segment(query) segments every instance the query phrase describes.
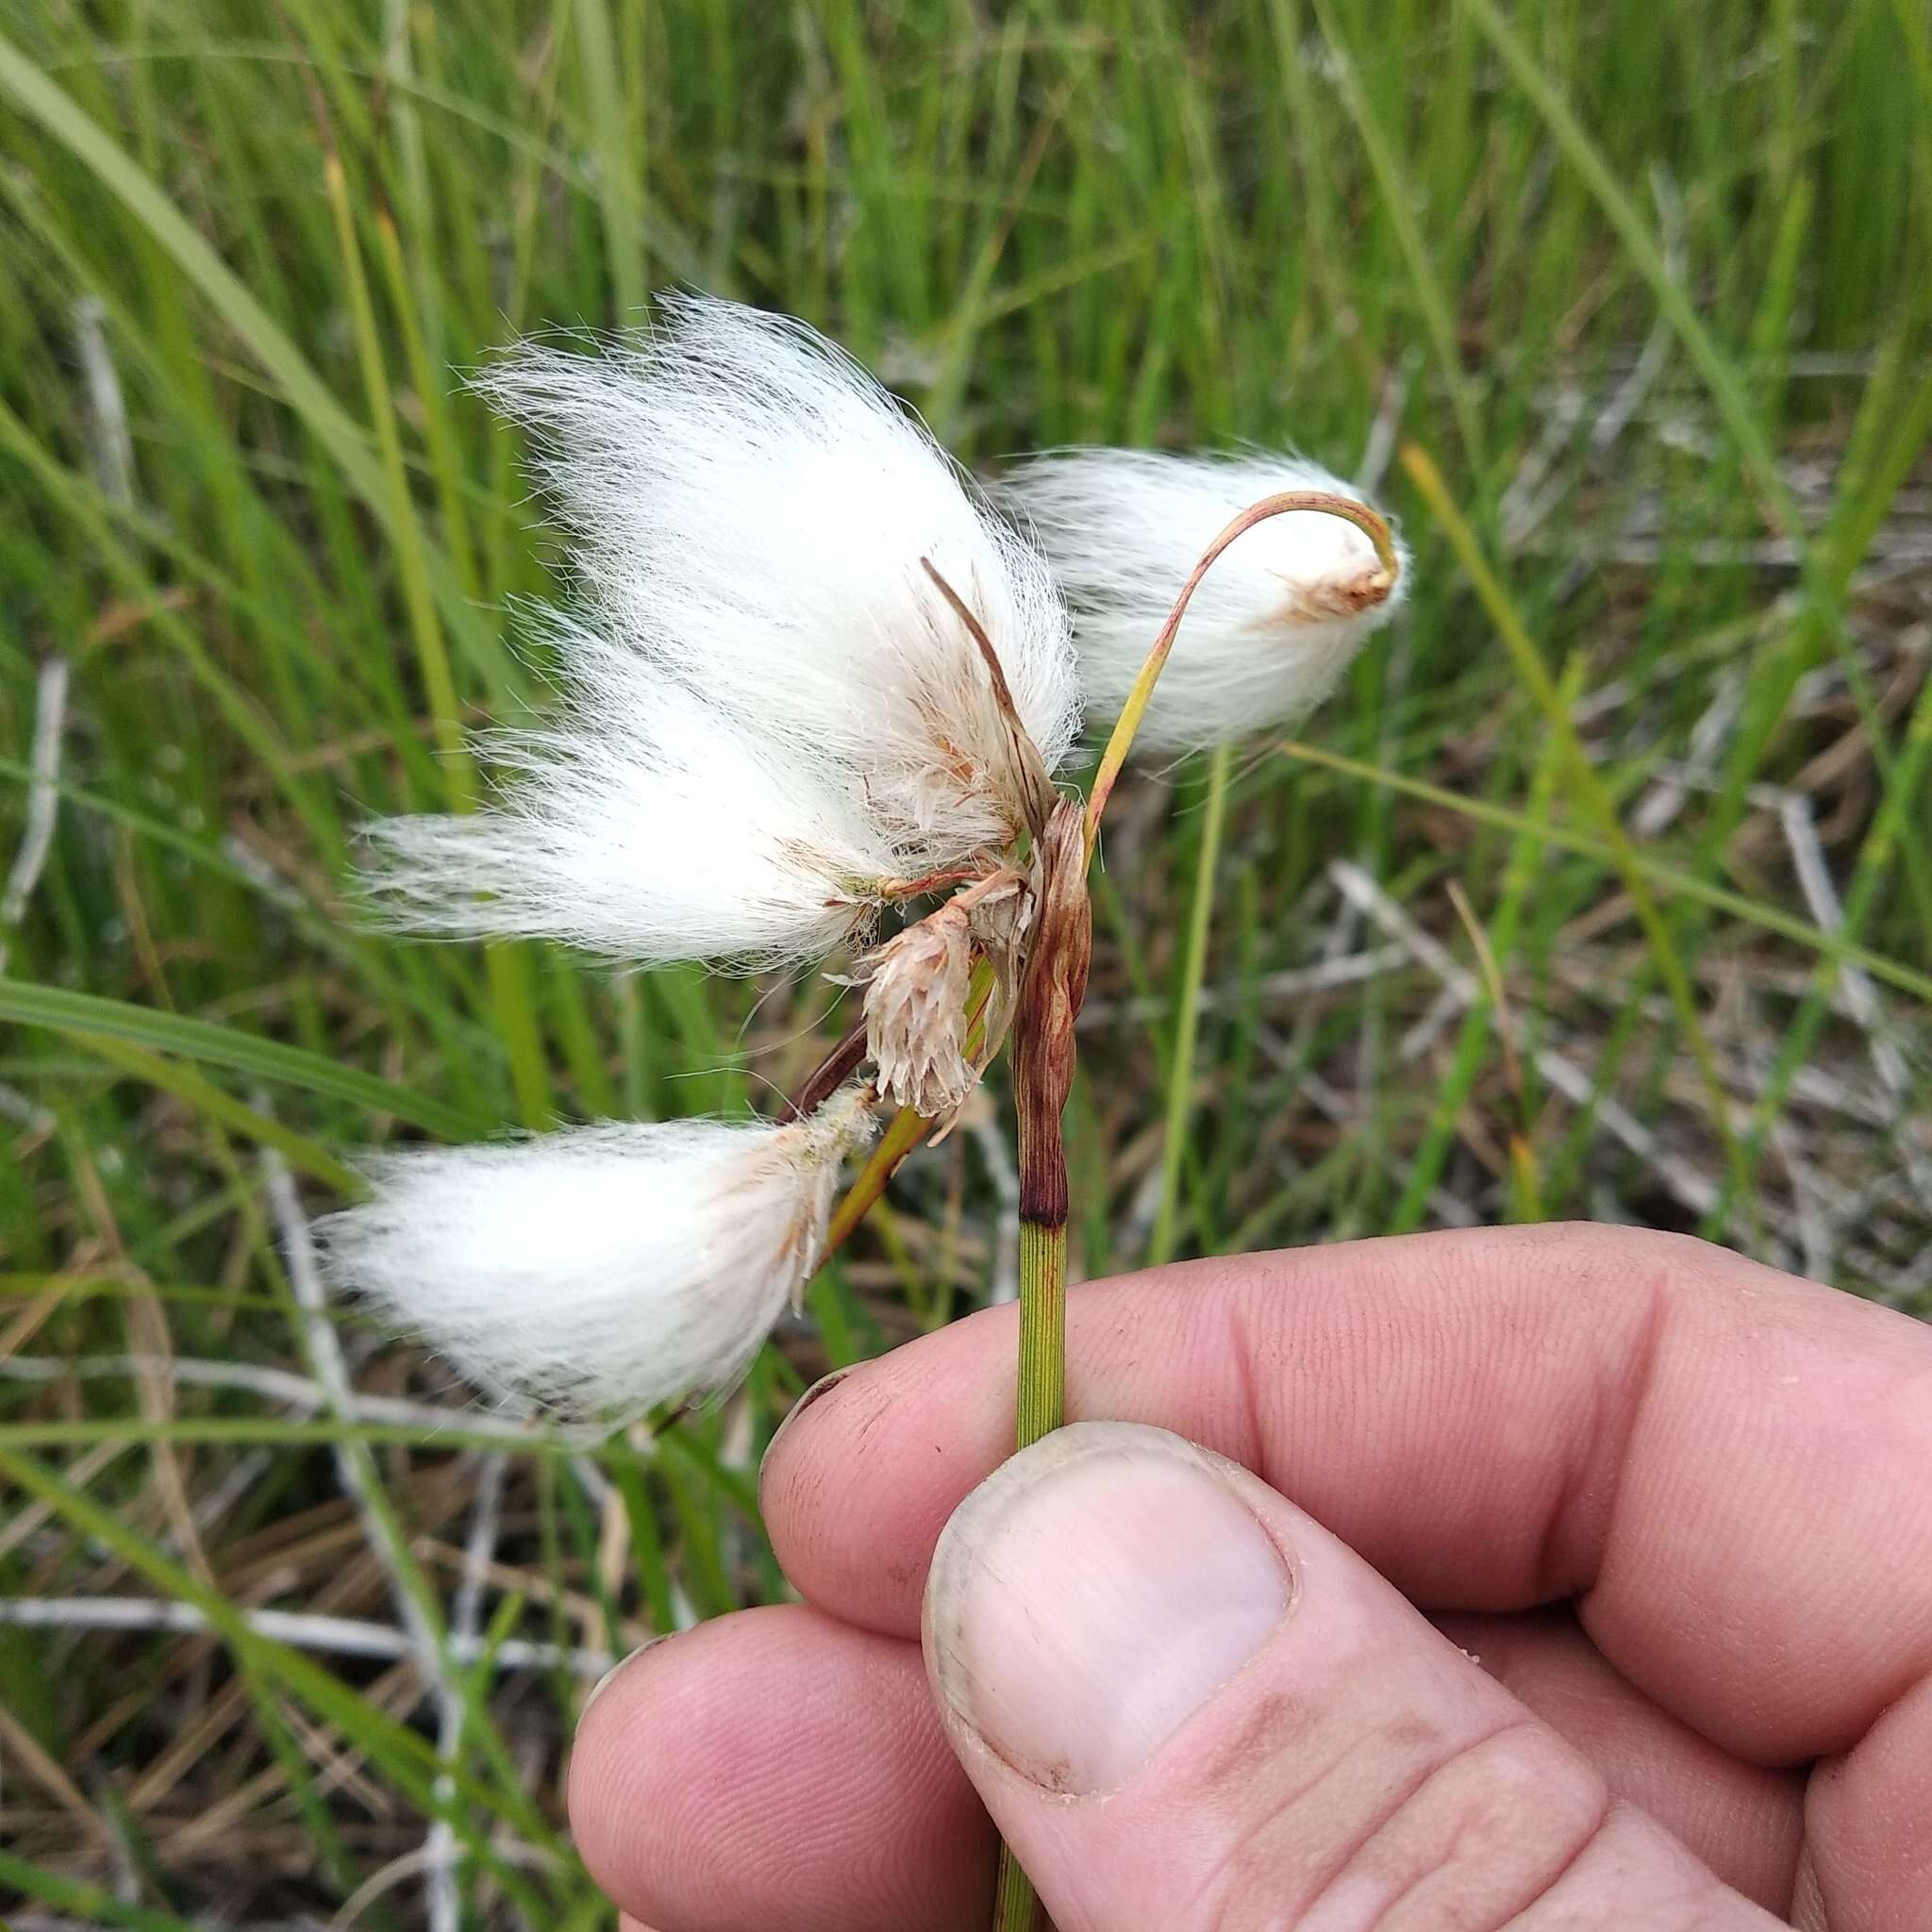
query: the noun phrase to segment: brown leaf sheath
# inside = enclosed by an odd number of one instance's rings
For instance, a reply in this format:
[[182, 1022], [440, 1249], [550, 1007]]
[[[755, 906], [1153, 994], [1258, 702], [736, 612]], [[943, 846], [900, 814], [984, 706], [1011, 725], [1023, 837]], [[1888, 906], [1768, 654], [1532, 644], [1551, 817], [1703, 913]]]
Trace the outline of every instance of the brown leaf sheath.
[[1068, 1218], [1069, 1199], [1061, 1120], [1077, 1062], [1074, 1026], [1085, 994], [1091, 957], [1091, 928], [1083, 808], [1079, 800], [1063, 800], [1055, 807], [1039, 842], [1035, 924], [1011, 1050], [1012, 1074], [1020, 1130], [1020, 1212], [1022, 1220], [1045, 1228], [1063, 1228]]

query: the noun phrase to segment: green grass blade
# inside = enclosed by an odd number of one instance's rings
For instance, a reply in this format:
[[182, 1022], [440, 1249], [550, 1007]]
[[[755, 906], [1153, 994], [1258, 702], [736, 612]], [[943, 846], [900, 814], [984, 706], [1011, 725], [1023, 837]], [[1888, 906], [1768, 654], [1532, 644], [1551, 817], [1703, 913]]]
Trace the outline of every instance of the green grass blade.
[[1174, 1043], [1168, 1071], [1159, 1201], [1146, 1259], [1149, 1266], [1163, 1264], [1174, 1257], [1178, 1228], [1181, 1183], [1196, 1076], [1196, 1047], [1221, 847], [1225, 822], [1233, 755], [1232, 746], [1224, 742], [1211, 751], [1182, 973], [1176, 997]]
[[[121, 1521], [116, 1514], [30, 1456], [0, 1445], [0, 1472], [134, 1569], [171, 1599], [193, 1606], [232, 1649], [351, 1738], [372, 1757], [424, 1815], [447, 1817], [474, 1856], [540, 1921], [546, 1915], [540, 1896], [526, 1879], [505, 1864], [491, 1843], [482, 1821], [505, 1812], [536, 1842], [555, 1849], [559, 1841], [526, 1799], [481, 1785], [459, 1767], [441, 1765], [429, 1740], [384, 1713], [303, 1653], [252, 1629], [243, 1611]], [[438, 1790], [439, 1775], [449, 1779], [447, 1795]]]
[[99, 1034], [242, 1073], [272, 1084], [294, 1087], [344, 1103], [371, 1116], [390, 1114], [450, 1140], [473, 1139], [489, 1125], [402, 1086], [322, 1056], [219, 1024], [93, 995], [0, 977], [0, 1019], [71, 1033]]
[[[1652, 885], [1671, 896], [1699, 903], [1794, 941], [1831, 960], [1854, 964], [1921, 1000], [1932, 1003], [1932, 976], [1773, 906], [1757, 902], [1637, 850], [1632, 856], [1636, 866]], [[1486, 801], [1304, 742], [1288, 741], [1279, 748], [1289, 757], [1417, 800], [1518, 836], [1529, 836], [1607, 865], [1615, 862], [1608, 842], [1553, 821], [1546, 823]]]
[[1402, 463], [1428, 504], [1562, 752], [1574, 792], [1597, 827], [1634, 908], [1704, 1082], [1713, 1127], [1738, 1186], [1748, 1191], [1740, 1145], [1731, 1126], [1729, 1105], [1712, 1049], [1698, 1011], [1695, 993], [1676, 943], [1652, 892], [1608, 791], [1590, 758], [1561, 694], [1502, 580], [1494, 574], [1431, 458], [1418, 445], [1408, 443], [1402, 451]]
[[125, 1902], [108, 1889], [68, 1876], [0, 1847], [0, 1884], [26, 1898], [36, 1899], [80, 1923], [91, 1923], [126, 1928], [126, 1932], [202, 1932], [202, 1928], [169, 1913]]
[[208, 1118], [260, 1144], [277, 1149], [292, 1167], [327, 1185], [346, 1199], [358, 1198], [365, 1190], [358, 1176], [311, 1139], [224, 1092], [200, 1074], [125, 1041], [77, 1031], [69, 1037], [141, 1081], [173, 1094]]
[[[123, 203], [203, 294], [275, 382], [372, 512], [390, 528], [391, 503], [380, 470], [365, 437], [283, 329], [169, 198], [97, 123], [9, 41], [0, 36], [0, 91], [75, 155]], [[445, 612], [486, 673], [506, 671], [502, 646], [467, 604], [446, 559], [432, 558], [429, 568]]]

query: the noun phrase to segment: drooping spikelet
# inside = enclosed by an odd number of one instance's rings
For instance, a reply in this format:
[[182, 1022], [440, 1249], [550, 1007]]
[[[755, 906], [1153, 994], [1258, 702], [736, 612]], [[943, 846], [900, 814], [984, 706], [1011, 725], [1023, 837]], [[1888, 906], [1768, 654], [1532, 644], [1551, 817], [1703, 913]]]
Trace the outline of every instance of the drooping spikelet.
[[[1089, 718], [1104, 729], [1118, 715], [1181, 586], [1208, 544], [1242, 510], [1270, 495], [1296, 490], [1358, 494], [1320, 467], [1291, 457], [1250, 453], [1181, 457], [1127, 450], [1073, 449], [1031, 458], [1016, 467], [1004, 485], [1007, 495], [1044, 548], [1074, 609], [1080, 683]], [[1324, 698], [1371, 631], [1388, 619], [1407, 592], [1407, 555], [1392, 586], [1366, 535], [1340, 518], [1315, 511], [1290, 511], [1261, 522], [1234, 541], [1198, 588], [1141, 727], [1139, 748], [1173, 754], [1291, 723]]]
[[358, 1294], [398, 1326], [421, 1333], [481, 1391], [584, 1415], [637, 1412], [671, 1397], [728, 1387], [740, 1377], [787, 1302], [800, 1294], [819, 1258], [841, 1163], [872, 1138], [872, 1095], [848, 1086], [805, 1119], [787, 1124], [698, 1121], [595, 1125], [492, 1145], [407, 1151], [372, 1162], [373, 1198], [318, 1224], [333, 1285]]

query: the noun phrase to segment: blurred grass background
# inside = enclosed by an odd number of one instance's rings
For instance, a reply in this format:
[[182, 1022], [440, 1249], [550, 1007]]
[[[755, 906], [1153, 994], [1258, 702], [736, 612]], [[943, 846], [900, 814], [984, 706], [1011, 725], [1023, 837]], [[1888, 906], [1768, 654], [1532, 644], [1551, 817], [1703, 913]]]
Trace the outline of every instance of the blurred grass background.
[[468, 795], [458, 733], [541, 700], [541, 670], [507, 642], [506, 603], [552, 585], [515, 445], [451, 375], [527, 328], [617, 325], [675, 281], [802, 313], [871, 362], [971, 462], [1058, 441], [1288, 441], [1383, 491], [1417, 552], [1412, 600], [1296, 749], [1141, 774], [1118, 801], [1073, 1125], [1076, 1269], [1486, 1220], [1586, 1215], [1684, 1228], [1923, 1312], [1932, 1276], [1932, 25], [1914, 0], [1571, 0], [681, 4], [0, 3], [0, 1885], [13, 1925], [590, 1925], [608, 1922], [561, 1835], [561, 1773], [573, 1716], [605, 1659], [645, 1636], [783, 1590], [755, 1519], [756, 1456], [803, 1383], [1010, 1290], [1012, 1223], [1002, 1104], [922, 1160], [728, 1405], [590, 1446], [474, 1411], [425, 1357], [318, 1303], [305, 1236], [356, 1149], [391, 1138], [763, 1105], [837, 1032], [833, 990], [613, 974], [547, 949], [408, 946], [358, 932], [343, 893], [359, 820]]

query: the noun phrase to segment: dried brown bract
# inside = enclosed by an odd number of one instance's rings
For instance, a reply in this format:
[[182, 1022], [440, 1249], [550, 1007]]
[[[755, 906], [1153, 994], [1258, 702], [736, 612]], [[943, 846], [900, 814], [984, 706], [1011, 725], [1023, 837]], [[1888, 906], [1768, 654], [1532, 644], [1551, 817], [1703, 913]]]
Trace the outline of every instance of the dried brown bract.
[[[861, 971], [867, 987], [863, 1007], [867, 1056], [873, 1062], [881, 1097], [948, 1125], [1003, 1041], [1015, 1007], [1032, 921], [1032, 892], [1021, 873], [1008, 869], [986, 874], [878, 949]], [[971, 1008], [971, 970], [975, 956], [986, 959], [992, 976], [987, 1001], [976, 1012]]]
[[978, 1076], [964, 1053], [971, 946], [968, 914], [952, 902], [897, 935], [872, 957], [863, 1006], [870, 1057], [875, 1065], [875, 1083], [882, 1097], [934, 1120], [950, 1116], [965, 1099]]

